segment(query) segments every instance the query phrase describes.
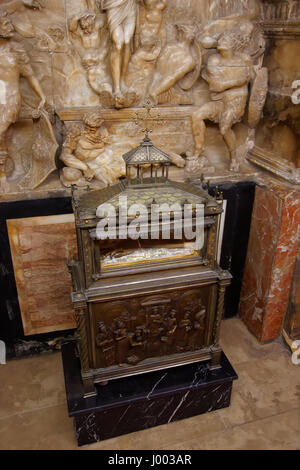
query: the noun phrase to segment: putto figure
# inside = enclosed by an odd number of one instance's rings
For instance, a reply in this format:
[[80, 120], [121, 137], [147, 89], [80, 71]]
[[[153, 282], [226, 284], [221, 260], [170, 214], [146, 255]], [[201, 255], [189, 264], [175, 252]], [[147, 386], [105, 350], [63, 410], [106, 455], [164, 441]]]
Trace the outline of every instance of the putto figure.
[[77, 128], [72, 129], [67, 138], [63, 146], [63, 150], [60, 158], [66, 166], [62, 171], [60, 178], [64, 186], [69, 187], [73, 184], [79, 186], [87, 186], [94, 179], [105, 186], [117, 183], [119, 177], [125, 174], [123, 161], [110, 147], [110, 137], [108, 131], [103, 125], [104, 121], [102, 115], [96, 112], [83, 116], [84, 129], [82, 131]]
[[[32, 88], [41, 100], [38, 108], [41, 109], [45, 105], [46, 99], [40, 85], [33, 72], [28, 55], [20, 44], [11, 40], [14, 34], [14, 27], [6, 11], [0, 10], [0, 114], [1, 118], [0, 123], [0, 172], [3, 176], [5, 173], [6, 160], [8, 156], [8, 152], [6, 144], [6, 133], [10, 125], [17, 120], [21, 107], [20, 76], [26, 77]], [[18, 175], [12, 175], [12, 179]]]

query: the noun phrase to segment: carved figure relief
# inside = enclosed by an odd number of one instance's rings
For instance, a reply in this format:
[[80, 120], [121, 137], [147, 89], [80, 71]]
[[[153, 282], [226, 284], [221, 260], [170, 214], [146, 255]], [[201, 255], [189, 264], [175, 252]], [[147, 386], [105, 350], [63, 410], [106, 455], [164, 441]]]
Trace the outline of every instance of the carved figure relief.
[[[239, 163], [236, 153], [237, 146], [235, 133], [232, 128], [234, 124], [241, 121], [244, 115], [248, 98], [248, 84], [255, 78], [250, 99], [249, 115], [248, 119], [253, 127], [259, 119], [266, 98], [268, 77], [265, 69], [259, 69], [255, 72], [254, 64], [249, 53], [239, 51], [240, 43], [244, 41], [241, 36], [248, 32], [248, 41], [253, 28], [248, 22], [237, 27], [228, 32], [223, 33], [217, 41], [217, 53], [210, 56], [202, 76], [209, 86], [211, 101], [205, 104], [193, 113], [192, 118], [193, 131], [195, 146], [195, 155], [200, 156], [205, 152], [205, 120], [210, 120], [219, 124], [220, 131], [229, 149], [231, 161], [230, 170], [235, 171], [239, 170]], [[214, 39], [210, 44], [210, 38], [204, 37], [206, 44], [214, 45]]]
[[113, 334], [111, 330], [106, 326], [104, 322], [98, 322], [98, 333], [96, 337], [96, 343], [98, 347], [101, 351], [103, 355], [103, 361], [107, 367], [114, 364], [116, 360], [115, 347]]
[[136, 30], [135, 37], [135, 49], [137, 49], [143, 42], [148, 40], [153, 42], [159, 42], [162, 46], [166, 40], [166, 32], [165, 17], [164, 13], [167, 5], [168, 0], [144, 0], [140, 7], [139, 14], [139, 19]]
[[[142, 108], [145, 101], [149, 99], [154, 107], [163, 109], [164, 117], [153, 133], [153, 142], [177, 158], [180, 168], [171, 168], [170, 176], [177, 175], [180, 181], [187, 177], [198, 177], [203, 171], [212, 174], [226, 168], [227, 147], [231, 158], [231, 170], [237, 171], [254, 141], [254, 130], [260, 121], [265, 102], [268, 84], [268, 70], [262, 66], [265, 48], [265, 39], [258, 20], [261, 2], [257, 0], [218, 2], [214, 0], [190, 0], [187, 7], [177, 0], [57, 0], [53, 3], [40, 0], [4, 0], [0, 6], [6, 11], [1, 14], [0, 106], [4, 106], [0, 132], [0, 161], [2, 173], [2, 194], [38, 188], [61, 189], [72, 184], [97, 186], [115, 184], [124, 174], [123, 154], [138, 143], [132, 122], [136, 111], [129, 108]], [[87, 116], [91, 116], [98, 109], [103, 109], [108, 123], [87, 123]], [[25, 134], [26, 148], [21, 155], [15, 143], [23, 140]], [[55, 171], [59, 160], [67, 166], [61, 171]], [[66, 122], [66, 133], [61, 132], [62, 126], [57, 117]], [[13, 58], [14, 65], [7, 68], [5, 64]], [[211, 154], [217, 148], [217, 161]], [[294, 18], [294, 6], [289, 15]], [[266, 9], [270, 2], [263, 2]]]
[[[46, 102], [46, 98], [41, 87], [32, 70], [29, 57], [23, 47], [12, 39], [14, 35], [14, 27], [6, 12], [2, 10], [0, 12], [0, 76], [1, 90], [0, 109], [1, 113], [0, 132], [0, 171], [2, 175], [6, 175], [6, 164], [9, 156], [6, 141], [6, 134], [8, 129], [18, 118], [21, 108], [20, 77], [25, 77], [34, 91], [40, 97], [40, 103], [38, 107], [38, 111], [42, 109]], [[20, 168], [15, 167], [10, 175], [10, 181], [17, 179], [22, 175]], [[3, 183], [6, 184], [6, 178]]]
[[129, 63], [128, 72], [125, 79], [126, 85], [137, 93], [139, 100], [146, 96], [147, 88], [151, 79], [156, 63], [166, 39], [166, 29], [164, 12], [167, 4], [167, 0], [146, 0], [140, 4], [136, 30], [134, 38], [134, 52]]
[[116, 361], [120, 365], [126, 361], [127, 354], [128, 350], [128, 334], [126, 324], [127, 317], [123, 317], [125, 316], [116, 319], [112, 326], [114, 337], [116, 345]]
[[[103, 0], [99, 2], [90, 0], [86, 2], [89, 10], [69, 19], [69, 29], [74, 42], [82, 43], [75, 45], [82, 59], [82, 63], [86, 70], [89, 83], [93, 90], [100, 96], [100, 100], [103, 106], [119, 108], [134, 106], [140, 103], [149, 95], [155, 103], [192, 104], [191, 98], [187, 96], [180, 96], [180, 90], [189, 91], [200, 76], [201, 62], [201, 50], [196, 37], [198, 32], [196, 23], [175, 24], [176, 38], [168, 42], [165, 19], [165, 11], [168, 4], [167, 0]], [[158, 99], [159, 95], [168, 92], [180, 79], [179, 94], [174, 92]], [[186, 79], [182, 80], [187, 75]]]
[[116, 315], [111, 321], [101, 320], [97, 323], [98, 333], [96, 337], [96, 344], [99, 351], [99, 363], [96, 367], [103, 367], [107, 364], [114, 365], [130, 364], [134, 365], [159, 353], [170, 354], [181, 353], [185, 351], [193, 351], [199, 349], [203, 344], [206, 325], [206, 308], [199, 295], [199, 290], [186, 291], [183, 295], [173, 294], [168, 296], [148, 297], [138, 300], [111, 303], [111, 309]]
[[[36, 188], [55, 168], [55, 154], [58, 147], [52, 128], [48, 113], [45, 111], [46, 97], [39, 82], [34, 73], [30, 63], [30, 59], [24, 47], [14, 39], [16, 31], [8, 13], [4, 10], [0, 10], [0, 88], [1, 92], [0, 103], [1, 112], [0, 133], [0, 172], [2, 176], [1, 181], [1, 192], [9, 191], [10, 187], [14, 187], [14, 182], [20, 182], [25, 187]], [[17, 121], [21, 110], [22, 99], [20, 85], [21, 77], [24, 77], [40, 100], [38, 107], [32, 114], [33, 122], [33, 134], [32, 159], [29, 165], [29, 174], [24, 174], [24, 168], [14, 156], [9, 154], [6, 140], [7, 132], [11, 125]], [[22, 2], [27, 6], [41, 8], [40, 3], [28, 2]], [[44, 140], [41, 146], [40, 139]], [[42, 160], [42, 164], [37, 163]]]
[[112, 96], [112, 81], [110, 76], [108, 64], [109, 44], [109, 40], [106, 22], [106, 18], [104, 14], [95, 13], [91, 10], [87, 10], [70, 18], [68, 24], [72, 39], [75, 47], [81, 59], [81, 63], [86, 71], [89, 84], [96, 93], [100, 95], [100, 98], [104, 105], [113, 105]]
[[[181, 89], [186, 91], [192, 88], [199, 77], [202, 63], [202, 58], [200, 46], [195, 39], [197, 32], [196, 26], [191, 24], [176, 24], [175, 26], [177, 33], [177, 39], [174, 43], [168, 44], [164, 47], [160, 56], [157, 61], [153, 79], [149, 88], [149, 95], [154, 103], [160, 102], [164, 102], [163, 98], [159, 100], [158, 96], [169, 91], [175, 84], [181, 80], [179, 84]], [[184, 99], [177, 98], [177, 104], [189, 104], [184, 102]], [[196, 71], [192, 76], [186, 77], [191, 71]], [[184, 81], [184, 76], [187, 79]]]
[[261, 6], [262, 15], [263, 19], [267, 21], [286, 20], [291, 21], [297, 19], [299, 19], [300, 15], [300, 5], [298, 0], [284, 1], [279, 0], [275, 2], [267, 1], [265, 0]]
[[90, 184], [93, 179], [105, 185], [115, 184], [120, 176], [125, 175], [124, 162], [109, 146], [110, 138], [107, 129], [102, 125], [104, 121], [100, 113], [93, 113], [83, 117], [84, 127], [82, 131], [77, 127], [72, 128], [64, 144], [62, 153], [60, 158], [66, 166], [61, 172], [61, 180], [64, 185], [70, 187], [72, 183], [81, 186], [85, 186]]
[[[93, 82], [95, 78], [91, 76], [89, 80], [93, 89], [100, 94], [100, 98], [103, 105], [112, 106], [119, 108], [126, 106], [132, 106], [136, 100], [136, 94], [127, 90], [125, 83], [125, 79], [131, 55], [132, 42], [136, 26], [138, 11], [137, 0], [103, 0], [99, 1], [87, 0], [87, 6], [92, 10], [101, 12], [102, 18], [104, 16], [108, 32], [104, 41], [110, 40], [110, 45], [109, 50], [102, 46], [103, 52], [103, 56], [100, 61], [103, 67], [104, 61], [109, 66], [111, 79], [111, 86], [101, 84], [102, 77], [97, 77], [96, 83]], [[92, 27], [96, 29], [96, 23]], [[89, 47], [95, 48], [95, 44]]]
[[109, 27], [110, 36], [112, 41], [112, 47], [110, 59], [111, 65], [111, 70], [113, 82], [113, 91], [115, 95], [117, 107], [118, 107], [118, 101], [122, 99], [122, 91], [124, 88], [125, 83], [124, 83], [127, 70], [130, 59], [131, 51], [130, 46], [135, 31], [137, 15], [137, 4], [136, 0], [102, 0], [101, 7], [107, 14], [107, 19]]

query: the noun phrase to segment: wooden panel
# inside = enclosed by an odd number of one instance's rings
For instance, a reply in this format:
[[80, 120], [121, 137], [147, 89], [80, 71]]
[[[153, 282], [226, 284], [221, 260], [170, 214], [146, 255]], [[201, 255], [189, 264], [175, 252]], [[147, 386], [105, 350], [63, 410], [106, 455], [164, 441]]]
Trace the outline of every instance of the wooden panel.
[[75, 328], [75, 322], [73, 309], [70, 296], [72, 289], [71, 277], [66, 266], [66, 260], [77, 255], [77, 245], [74, 218], [73, 214], [50, 216], [7, 220], [9, 238], [23, 326], [25, 335], [30, 335]]

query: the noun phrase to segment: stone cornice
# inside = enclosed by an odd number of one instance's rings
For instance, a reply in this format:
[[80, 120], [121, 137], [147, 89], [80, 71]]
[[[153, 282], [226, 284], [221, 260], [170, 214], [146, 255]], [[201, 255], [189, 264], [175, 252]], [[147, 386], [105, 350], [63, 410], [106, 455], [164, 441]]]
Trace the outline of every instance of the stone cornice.
[[298, 39], [300, 36], [300, 20], [296, 20], [290, 21], [292, 20], [275, 19], [277, 20], [268, 20], [260, 22], [260, 26], [263, 28], [265, 36], [268, 38], [289, 39]]
[[278, 177], [290, 182], [290, 183], [300, 185], [300, 169], [296, 168], [294, 164], [283, 159], [273, 153], [261, 148], [257, 146], [255, 146], [248, 154], [247, 158], [250, 162], [255, 164], [260, 167], [272, 173]]

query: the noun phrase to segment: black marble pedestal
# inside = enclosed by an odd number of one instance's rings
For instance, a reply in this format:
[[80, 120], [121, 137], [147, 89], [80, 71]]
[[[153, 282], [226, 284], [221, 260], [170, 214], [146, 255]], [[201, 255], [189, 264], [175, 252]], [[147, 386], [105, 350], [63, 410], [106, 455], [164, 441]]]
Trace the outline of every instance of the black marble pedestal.
[[237, 375], [224, 354], [222, 356], [221, 369], [210, 370], [205, 362], [191, 364], [110, 381], [106, 386], [97, 385], [98, 395], [90, 398], [83, 398], [83, 388], [80, 372], [80, 364], [75, 352], [75, 342], [70, 342], [62, 345], [62, 355], [69, 415], [75, 419], [75, 427], [78, 444], [80, 446], [179, 420], [230, 406], [231, 393], [233, 380], [237, 379]]

